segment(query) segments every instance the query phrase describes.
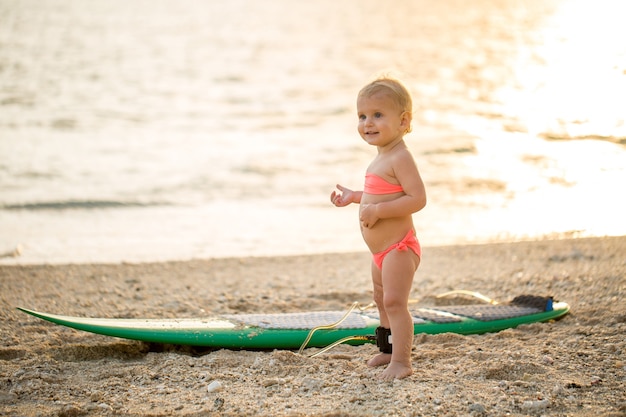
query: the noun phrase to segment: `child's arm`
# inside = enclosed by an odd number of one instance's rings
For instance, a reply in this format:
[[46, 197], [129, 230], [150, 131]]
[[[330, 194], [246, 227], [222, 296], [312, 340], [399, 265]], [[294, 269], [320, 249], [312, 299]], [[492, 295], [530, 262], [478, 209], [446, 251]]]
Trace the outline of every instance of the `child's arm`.
[[339, 207], [343, 207], [348, 205], [352, 203], [360, 203], [362, 195], [362, 191], [354, 191], [342, 186], [338, 184], [335, 186], [340, 190], [340, 194], [335, 191], [332, 192], [330, 197], [331, 201], [335, 206]]

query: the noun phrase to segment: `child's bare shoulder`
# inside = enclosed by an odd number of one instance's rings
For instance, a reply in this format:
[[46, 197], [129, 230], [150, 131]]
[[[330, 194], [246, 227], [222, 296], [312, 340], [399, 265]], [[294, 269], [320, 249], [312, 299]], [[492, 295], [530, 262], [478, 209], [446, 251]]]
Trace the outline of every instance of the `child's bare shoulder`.
[[402, 147], [404, 148], [399, 149], [391, 155], [391, 162], [394, 166], [407, 164], [411, 165], [415, 165], [415, 160], [410, 150], [406, 147]]

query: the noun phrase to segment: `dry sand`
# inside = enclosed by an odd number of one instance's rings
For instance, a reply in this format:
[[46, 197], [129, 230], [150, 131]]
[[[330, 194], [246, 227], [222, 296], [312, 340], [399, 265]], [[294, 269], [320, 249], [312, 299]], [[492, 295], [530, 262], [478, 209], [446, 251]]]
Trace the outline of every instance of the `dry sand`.
[[[336, 416], [396, 415], [477, 416], [481, 415], [618, 416], [626, 415], [626, 237], [425, 248], [412, 295], [426, 305], [434, 303], [434, 295], [453, 289], [473, 289], [504, 302], [519, 294], [552, 295], [571, 304], [571, 313], [561, 320], [478, 336], [440, 335], [434, 336], [416, 335], [413, 354], [414, 375], [401, 381], [379, 382], [375, 377], [381, 369], [369, 369], [364, 362], [377, 351], [374, 345], [341, 346], [320, 357], [311, 358], [289, 351], [251, 351], [209, 350], [149, 344], [90, 334], [50, 324], [14, 310], [19, 306], [68, 315], [116, 317], [191, 317], [240, 312], [283, 312], [347, 308], [352, 301], [370, 302], [369, 257], [366, 253], [290, 257], [223, 259], [143, 264], [42, 266], [0, 266], [1, 339], [0, 354], [0, 414], [18, 416], [161, 415]], [[216, 380], [221, 387], [209, 393]]]

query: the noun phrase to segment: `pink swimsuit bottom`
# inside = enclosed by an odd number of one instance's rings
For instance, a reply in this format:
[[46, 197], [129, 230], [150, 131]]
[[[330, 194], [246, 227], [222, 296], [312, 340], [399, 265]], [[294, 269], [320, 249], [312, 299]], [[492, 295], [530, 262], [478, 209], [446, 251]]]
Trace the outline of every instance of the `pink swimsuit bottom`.
[[421, 259], [421, 247], [417, 238], [416, 238], [414, 230], [411, 229], [407, 234], [400, 242], [393, 244], [384, 251], [373, 254], [373, 261], [377, 266], [379, 270], [382, 270], [382, 266], [384, 258], [386, 257], [388, 253], [394, 250], [403, 251], [410, 249]]

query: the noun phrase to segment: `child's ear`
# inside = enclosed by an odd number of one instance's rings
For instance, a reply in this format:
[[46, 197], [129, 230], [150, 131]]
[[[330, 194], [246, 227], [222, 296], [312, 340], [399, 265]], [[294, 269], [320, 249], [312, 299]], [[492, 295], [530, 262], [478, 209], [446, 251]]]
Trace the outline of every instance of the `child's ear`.
[[411, 130], [411, 126], [412, 116], [411, 112], [405, 111], [401, 114], [401, 125], [404, 129], [404, 133], [409, 133]]

